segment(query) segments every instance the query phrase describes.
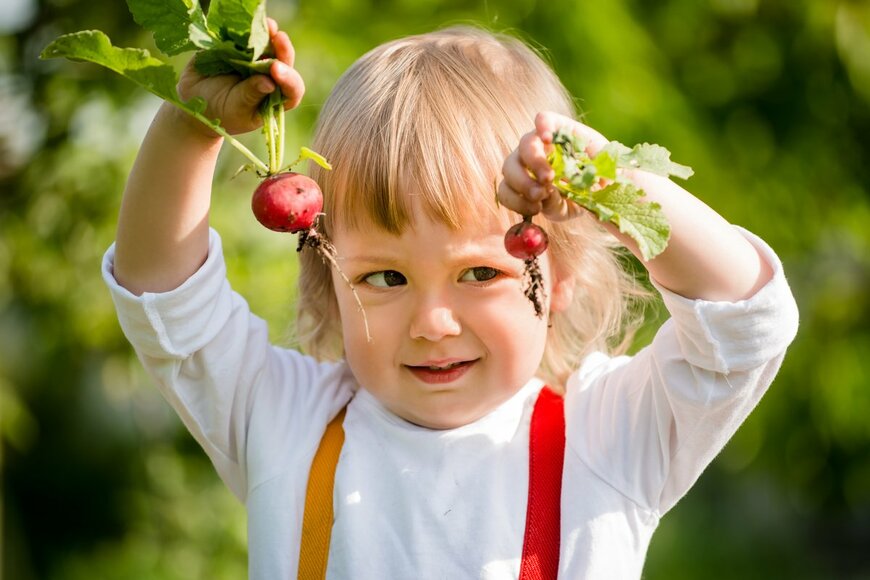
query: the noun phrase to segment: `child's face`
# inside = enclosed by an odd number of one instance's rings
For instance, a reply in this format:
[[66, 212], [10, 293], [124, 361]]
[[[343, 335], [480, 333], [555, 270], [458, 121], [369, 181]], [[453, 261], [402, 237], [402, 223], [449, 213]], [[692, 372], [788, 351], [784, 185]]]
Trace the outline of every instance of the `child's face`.
[[[340, 266], [354, 285], [367, 314], [372, 340], [368, 342], [359, 308], [347, 284], [333, 271], [333, 279], [341, 317], [346, 358], [359, 383], [398, 416], [418, 425], [441, 429], [462, 426], [480, 418], [513, 395], [536, 373], [543, 355], [547, 333], [547, 318], [536, 318], [533, 306], [523, 293], [523, 263], [506, 252], [503, 243], [505, 228], [494, 216], [486, 227], [466, 226], [457, 232], [416, 212], [413, 224], [399, 237], [374, 226], [360, 230], [344, 228], [337, 223], [332, 236]], [[553, 286], [549, 261], [544, 254], [541, 264], [552, 309], [563, 303], [564, 284]]]

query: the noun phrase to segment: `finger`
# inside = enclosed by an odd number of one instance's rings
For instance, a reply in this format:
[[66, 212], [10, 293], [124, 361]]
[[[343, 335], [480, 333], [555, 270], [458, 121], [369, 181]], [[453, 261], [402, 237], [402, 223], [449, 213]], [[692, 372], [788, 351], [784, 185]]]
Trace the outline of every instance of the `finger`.
[[511, 210], [522, 215], [534, 215], [540, 213], [541, 209], [541, 202], [528, 200], [526, 197], [514, 190], [503, 180], [499, 185], [497, 189], [497, 196], [499, 203]]
[[591, 127], [580, 122], [574, 121], [572, 129], [575, 135], [581, 136], [587, 141], [586, 153], [593, 157], [608, 143], [608, 139], [599, 132]]
[[572, 118], [553, 112], [540, 112], [535, 118], [536, 131], [542, 140], [546, 143], [552, 143], [552, 134], [559, 129], [568, 130], [573, 134], [582, 137], [587, 143], [586, 152], [591, 156], [595, 155], [608, 143], [608, 139], [598, 131]]
[[562, 221], [568, 218], [567, 202], [562, 196], [557, 193], [546, 196], [542, 203], [542, 211], [547, 218], [553, 221]]
[[523, 136], [518, 147], [520, 162], [532, 172], [539, 183], [550, 183], [555, 177], [555, 173], [547, 160], [547, 156], [544, 143], [535, 132], [531, 132]]
[[295, 62], [295, 50], [286, 32], [282, 31], [276, 31], [271, 37], [271, 41], [275, 56], [279, 60], [292, 67]]
[[558, 130], [563, 129], [572, 130], [577, 123], [574, 119], [554, 112], [545, 111], [537, 114], [535, 120], [535, 124], [536, 132], [543, 142], [548, 145], [552, 143], [553, 134]]
[[271, 58], [275, 58], [275, 52], [274, 47], [272, 41], [272, 37], [278, 32], [279, 28], [277, 22], [271, 18], [267, 18], [267, 30], [270, 38], [270, 42], [268, 46], [266, 46], [259, 58], [262, 59]]
[[537, 201], [543, 196], [544, 192], [543, 187], [529, 173], [525, 166], [520, 162], [518, 150], [514, 150], [506, 159], [503, 165], [502, 170], [504, 180], [509, 188], [516, 192], [521, 194], [531, 201]]
[[285, 97], [285, 109], [292, 109], [299, 105], [304, 94], [305, 90], [305, 85], [301, 76], [298, 71], [279, 60], [272, 63], [270, 70], [271, 75]]
[[541, 207], [542, 212], [550, 221], [563, 221], [572, 219], [582, 214], [584, 210], [577, 204], [563, 197], [555, 187], [548, 188], [548, 195], [542, 200]]
[[555, 131], [561, 127], [567, 125], [567, 118], [561, 115], [551, 112], [539, 112], [535, 118], [535, 124], [536, 132], [541, 140], [545, 143], [552, 144], [552, 136]]

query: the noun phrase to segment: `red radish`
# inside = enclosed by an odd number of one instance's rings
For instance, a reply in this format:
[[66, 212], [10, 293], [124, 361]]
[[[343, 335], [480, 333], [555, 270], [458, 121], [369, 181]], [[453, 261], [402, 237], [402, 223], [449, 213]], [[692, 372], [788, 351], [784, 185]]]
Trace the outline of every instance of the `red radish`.
[[508, 231], [505, 236], [504, 242], [506, 250], [513, 256], [519, 259], [526, 260], [534, 258], [542, 253], [547, 249], [548, 243], [548, 237], [546, 233], [542, 228], [531, 222], [531, 218], [527, 216], [523, 221], [511, 227]]
[[273, 175], [262, 181], [255, 191], [252, 198], [252, 210], [257, 220], [264, 226], [273, 231], [294, 233], [309, 230], [323, 207], [322, 193], [317, 183], [307, 176], [292, 172], [286, 172]]
[[524, 293], [532, 303], [536, 314], [539, 318], [543, 317], [544, 310], [545, 294], [544, 278], [537, 257], [543, 253], [548, 247], [548, 236], [542, 228], [531, 221], [531, 216], [524, 216], [523, 221], [511, 227], [505, 235], [504, 242], [505, 247], [509, 254], [524, 261], [524, 272], [525, 284]]

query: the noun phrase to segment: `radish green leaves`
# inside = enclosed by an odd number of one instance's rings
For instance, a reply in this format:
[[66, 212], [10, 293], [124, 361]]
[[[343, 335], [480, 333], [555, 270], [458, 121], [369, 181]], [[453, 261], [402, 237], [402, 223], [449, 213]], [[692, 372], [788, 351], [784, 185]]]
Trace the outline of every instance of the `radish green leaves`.
[[[592, 158], [586, 151], [586, 143], [582, 138], [565, 131], [557, 131], [553, 137], [554, 149], [547, 158], [556, 173], [554, 184], [563, 196], [593, 212], [601, 221], [613, 223], [622, 232], [635, 240], [644, 259], [649, 260], [664, 251], [670, 235], [670, 227], [658, 203], [642, 201], [643, 192], [629, 180], [618, 173], [617, 169], [638, 169], [664, 176], [673, 176], [686, 179], [693, 174], [693, 169], [670, 161], [670, 152], [663, 147], [646, 143], [630, 148], [613, 140]], [[597, 187], [602, 179], [608, 184], [602, 187]]]

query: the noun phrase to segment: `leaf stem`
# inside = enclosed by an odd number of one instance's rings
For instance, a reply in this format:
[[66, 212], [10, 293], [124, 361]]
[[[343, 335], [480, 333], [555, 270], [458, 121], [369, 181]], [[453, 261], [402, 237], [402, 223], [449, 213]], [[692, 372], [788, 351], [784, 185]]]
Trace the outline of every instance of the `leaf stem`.
[[277, 166], [279, 168], [283, 165], [284, 153], [285, 116], [285, 110], [283, 104], [283, 99], [276, 104], [278, 124], [277, 144], [278, 156], [277, 154], [278, 159]]
[[268, 130], [269, 162], [269, 169], [270, 173], [276, 173], [279, 166], [277, 164], [277, 154], [275, 134], [276, 128], [276, 124], [272, 108], [270, 107], [268, 111]]
[[235, 59], [229, 58], [226, 62], [239, 67], [256, 73], [268, 75], [271, 66], [275, 59], [273, 58], [267, 59], [263, 59], [252, 62], [239, 59]]
[[268, 174], [271, 175], [280, 172], [283, 153], [283, 117], [275, 112], [279, 110], [283, 113], [283, 96], [279, 90], [276, 90], [260, 105], [260, 115], [263, 122], [263, 131], [269, 156], [269, 161]]

